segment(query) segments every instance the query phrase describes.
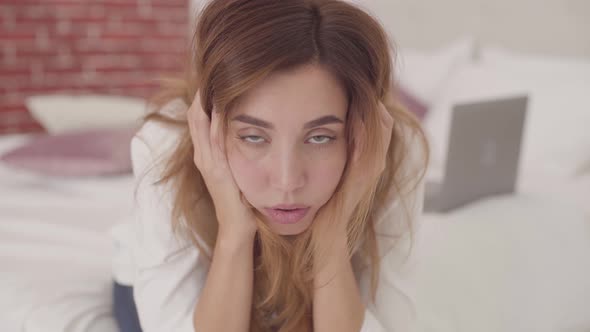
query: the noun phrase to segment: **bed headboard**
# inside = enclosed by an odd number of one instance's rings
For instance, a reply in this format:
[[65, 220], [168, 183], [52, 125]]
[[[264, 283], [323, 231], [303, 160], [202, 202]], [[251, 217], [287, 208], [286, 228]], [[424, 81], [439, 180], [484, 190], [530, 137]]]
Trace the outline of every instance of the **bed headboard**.
[[[470, 35], [480, 44], [499, 46], [518, 51], [539, 54], [573, 56], [590, 58], [590, 1], [584, 0], [547, 0], [541, 1], [529, 0], [357, 0], [347, 0], [359, 5], [369, 11], [380, 20], [399, 46], [427, 50], [441, 46], [459, 37]], [[208, 0], [192, 0], [193, 11], [201, 8]]]
[[590, 58], [590, 1], [582, 0], [547, 0], [541, 1], [527, 0], [356, 0], [352, 0], [378, 17], [399, 46], [428, 50], [441, 46], [461, 36], [471, 35], [478, 44], [498, 46], [521, 52], [540, 54], [582, 57]]
[[159, 85], [153, 79], [165, 74], [177, 72], [182, 66], [184, 51], [188, 43], [188, 12], [189, 0], [153, 0], [149, 1], [123, 0], [112, 1], [98, 0], [92, 2], [82, 1], [10, 1], [0, 6], [2, 21], [0, 27], [0, 133], [17, 133], [42, 130], [31, 117], [26, 106], [26, 98], [33, 95], [57, 94], [101, 94], [146, 97], [153, 93]]

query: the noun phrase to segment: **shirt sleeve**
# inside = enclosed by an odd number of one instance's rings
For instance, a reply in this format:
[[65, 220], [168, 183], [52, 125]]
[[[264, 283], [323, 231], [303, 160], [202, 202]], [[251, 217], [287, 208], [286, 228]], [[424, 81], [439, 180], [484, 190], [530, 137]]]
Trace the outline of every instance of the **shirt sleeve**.
[[132, 141], [131, 145], [132, 163], [137, 187], [135, 203], [136, 217], [134, 227], [136, 239], [135, 256], [137, 271], [134, 284], [134, 297], [142, 330], [146, 332], [174, 331], [181, 332], [194, 332], [193, 312], [206, 277], [209, 266], [200, 251], [191, 243], [183, 242], [173, 235], [170, 216], [172, 198], [164, 186], [152, 184], [158, 179], [157, 167], [151, 167], [161, 148], [170, 147], [174, 136], [166, 134], [158, 124], [147, 123]]
[[[376, 224], [377, 240], [381, 261], [378, 285], [374, 304], [370, 300], [370, 272], [367, 268], [360, 272], [359, 281], [360, 289], [366, 304], [365, 316], [361, 332], [407, 332], [418, 331], [418, 322], [415, 303], [416, 291], [413, 275], [415, 273], [417, 261], [415, 252], [419, 244], [420, 217], [422, 213], [424, 193], [424, 180], [422, 179], [417, 185], [415, 189], [406, 199], [403, 204], [397, 199], [392, 200], [378, 219]], [[413, 154], [407, 164], [419, 171], [420, 163]], [[407, 226], [411, 222], [412, 228]]]

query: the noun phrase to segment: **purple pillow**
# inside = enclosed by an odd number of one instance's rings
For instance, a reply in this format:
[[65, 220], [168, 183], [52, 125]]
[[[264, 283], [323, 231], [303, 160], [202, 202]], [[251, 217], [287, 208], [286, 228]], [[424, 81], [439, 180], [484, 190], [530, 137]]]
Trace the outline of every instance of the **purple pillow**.
[[45, 135], [28, 140], [25, 144], [7, 152], [0, 156], [0, 160], [12, 167], [49, 175], [66, 176], [95, 176], [131, 173], [130, 142], [137, 129], [125, 128], [123, 129], [95, 129], [65, 133], [56, 135]]
[[412, 112], [422, 121], [428, 111], [428, 106], [404, 88], [399, 87], [397, 91], [397, 95], [401, 104], [405, 106], [408, 110]]

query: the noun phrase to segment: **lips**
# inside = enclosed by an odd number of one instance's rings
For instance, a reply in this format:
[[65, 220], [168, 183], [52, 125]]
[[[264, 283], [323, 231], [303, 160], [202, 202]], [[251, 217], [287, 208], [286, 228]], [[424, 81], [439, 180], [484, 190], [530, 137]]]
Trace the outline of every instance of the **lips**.
[[301, 209], [307, 208], [309, 207], [304, 205], [298, 204], [280, 204], [269, 208], [272, 209], [288, 210]]
[[299, 222], [308, 212], [310, 208], [300, 205], [278, 205], [272, 208], [265, 208], [266, 215], [270, 218], [273, 222], [281, 224], [293, 224]]

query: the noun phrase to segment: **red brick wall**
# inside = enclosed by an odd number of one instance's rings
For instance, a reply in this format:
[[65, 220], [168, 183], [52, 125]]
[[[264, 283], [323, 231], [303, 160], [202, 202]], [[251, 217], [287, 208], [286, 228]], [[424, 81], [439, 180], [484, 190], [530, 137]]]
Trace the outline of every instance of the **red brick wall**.
[[78, 94], [93, 93], [125, 95], [147, 97], [158, 86], [152, 80], [162, 74], [179, 71], [189, 34], [189, 0], [0, 0], [0, 133], [37, 131], [42, 129], [29, 115], [24, 103], [25, 98], [30, 95], [57, 93]]

